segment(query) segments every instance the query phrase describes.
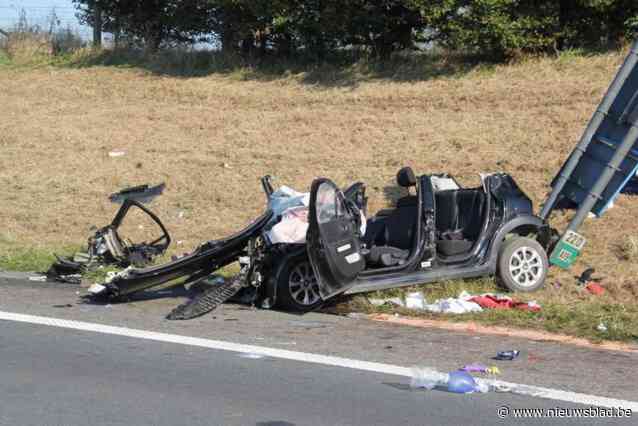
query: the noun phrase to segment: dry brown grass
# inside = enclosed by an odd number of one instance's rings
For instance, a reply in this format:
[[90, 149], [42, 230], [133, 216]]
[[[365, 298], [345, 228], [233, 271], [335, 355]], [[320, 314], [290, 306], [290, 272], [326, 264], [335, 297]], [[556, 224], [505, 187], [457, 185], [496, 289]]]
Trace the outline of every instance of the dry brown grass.
[[9, 56], [15, 64], [28, 64], [50, 59], [54, 53], [54, 45], [51, 37], [45, 34], [31, 33], [27, 32], [19, 33], [11, 33], [5, 42], [5, 48]]
[[[368, 184], [371, 212], [388, 204], [386, 195], [400, 166], [409, 165], [421, 173], [449, 171], [466, 184], [478, 184], [478, 172], [509, 171], [537, 204], [544, 199], [550, 180], [577, 141], [624, 55], [610, 54], [584, 58], [538, 59], [487, 71], [479, 69], [459, 78], [438, 78], [414, 82], [369, 79], [347, 87], [303, 84], [303, 75], [264, 81], [239, 81], [231, 76], [215, 75], [199, 78], [176, 78], [153, 75], [140, 70], [97, 67], [78, 69], [48, 68], [0, 68], [0, 99], [4, 110], [0, 118], [0, 241], [14, 241], [45, 248], [83, 243], [91, 226], [109, 222], [116, 208], [105, 196], [123, 186], [166, 181], [168, 191], [152, 205], [181, 245], [172, 249], [182, 252], [204, 240], [220, 237], [244, 225], [264, 208], [264, 198], [257, 179], [266, 173], [276, 176], [277, 182], [305, 190], [316, 176], [328, 176], [342, 186], [360, 179]], [[587, 266], [595, 266], [609, 290], [600, 301], [636, 303], [638, 263], [619, 257], [617, 248], [622, 236], [635, 232], [638, 198], [623, 196], [602, 220], [588, 220], [582, 232], [590, 239], [582, 259], [571, 273], [553, 270], [546, 289], [532, 296], [541, 301], [572, 304], [593, 298], [575, 288], [573, 276]], [[559, 213], [552, 223], [563, 228], [569, 217]], [[117, 149], [126, 151], [125, 157], [111, 158], [107, 152]]]

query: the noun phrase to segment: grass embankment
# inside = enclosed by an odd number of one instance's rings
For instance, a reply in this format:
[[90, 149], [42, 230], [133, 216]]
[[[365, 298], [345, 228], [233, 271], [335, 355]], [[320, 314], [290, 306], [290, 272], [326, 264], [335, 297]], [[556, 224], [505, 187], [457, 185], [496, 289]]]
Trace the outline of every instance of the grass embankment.
[[[268, 173], [278, 182], [305, 191], [316, 176], [326, 176], [343, 186], [359, 179], [367, 183], [371, 213], [391, 203], [399, 193], [393, 181], [397, 169], [410, 164], [418, 173], [451, 172], [465, 185], [477, 185], [479, 172], [509, 171], [538, 206], [545, 196], [550, 181], [575, 144], [618, 67], [625, 53], [531, 59], [508, 65], [483, 65], [437, 57], [398, 60], [390, 67], [361, 62], [321, 67], [270, 65], [243, 67], [204, 55], [158, 57], [142, 60], [130, 55], [86, 52], [38, 65], [3, 65], [0, 69], [0, 88], [4, 113], [0, 117], [0, 223], [0, 267], [26, 267], [29, 258], [45, 259], [28, 251], [19, 263], [16, 247], [38, 247], [44, 253], [84, 242], [91, 226], [108, 224], [117, 207], [107, 201], [106, 195], [124, 186], [165, 181], [168, 190], [151, 205], [174, 235], [173, 253], [186, 251], [202, 241], [231, 233], [259, 214], [265, 205], [258, 178]], [[503, 311], [449, 318], [531, 327], [597, 338], [635, 340], [638, 321], [636, 226], [637, 197], [622, 196], [603, 219], [587, 221], [582, 231], [590, 241], [580, 262], [569, 273], [553, 269], [544, 290], [531, 295], [514, 295], [526, 299], [535, 299], [544, 307], [540, 315]], [[425, 287], [428, 302], [440, 296], [456, 296], [462, 288], [475, 292], [496, 289], [490, 280]], [[598, 298], [578, 290], [574, 276], [590, 265], [598, 269], [607, 291]], [[557, 213], [551, 222], [560, 229], [567, 223], [569, 213]], [[609, 327], [606, 334], [595, 330], [601, 320]], [[114, 149], [126, 152], [123, 157], [108, 156]]]

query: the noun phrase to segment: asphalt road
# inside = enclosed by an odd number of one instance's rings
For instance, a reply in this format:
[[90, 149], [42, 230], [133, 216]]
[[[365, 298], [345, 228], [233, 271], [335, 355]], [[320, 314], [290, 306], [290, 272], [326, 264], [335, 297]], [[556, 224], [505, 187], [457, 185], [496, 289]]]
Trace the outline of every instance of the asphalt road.
[[[525, 425], [556, 424], [556, 419], [500, 419], [496, 410], [504, 405], [512, 408], [573, 407], [577, 405], [497, 393], [461, 395], [440, 391], [413, 391], [407, 386], [406, 378], [349, 369], [267, 358], [249, 359], [236, 353], [26, 324], [2, 321], [0, 325], [0, 424], [6, 425], [265, 425], [486, 425], [515, 423]], [[559, 424], [592, 424], [591, 419], [565, 419]], [[607, 419], [595, 424], [632, 424]]]
[[[316, 313], [297, 315], [274, 311], [251, 309], [243, 305], [225, 304], [211, 314], [189, 321], [166, 321], [164, 316], [185, 299], [180, 292], [150, 292], [129, 303], [106, 305], [82, 304], [77, 297], [83, 290], [76, 286], [53, 283], [45, 283], [3, 278], [0, 273], [0, 310], [168, 333], [357, 359], [409, 367], [415, 365], [432, 367], [440, 371], [451, 371], [470, 363], [497, 364], [502, 373], [498, 378], [507, 381], [614, 398], [636, 401], [638, 393], [638, 352], [628, 353], [549, 342], [465, 332], [454, 332], [433, 328], [417, 328]], [[513, 362], [495, 362], [492, 358], [498, 350], [519, 349], [522, 355]]]
[[[261, 425], [372, 424], [446, 425], [487, 424], [635, 424], [635, 414], [631, 420], [606, 419], [527, 419], [497, 416], [497, 408], [574, 408], [570, 398], [546, 399], [503, 393], [459, 395], [441, 391], [410, 391], [407, 377], [273, 358], [250, 359], [233, 352], [61, 328], [0, 320], [0, 425], [151, 424]], [[516, 361], [498, 363], [503, 374], [498, 378], [517, 383], [633, 401], [638, 393], [637, 353], [627, 353], [554, 343], [471, 333], [410, 327], [315, 313], [301, 316], [228, 304], [209, 315], [190, 321], [166, 321], [163, 316], [184, 299], [184, 290], [152, 292], [127, 303], [108, 305], [83, 304], [77, 298], [84, 291], [76, 286], [36, 282], [0, 274], [0, 311], [80, 321], [308, 353], [320, 354], [408, 367], [414, 365], [429, 366], [441, 371], [451, 371], [471, 362], [493, 364], [492, 356], [498, 350], [517, 348], [523, 352]]]

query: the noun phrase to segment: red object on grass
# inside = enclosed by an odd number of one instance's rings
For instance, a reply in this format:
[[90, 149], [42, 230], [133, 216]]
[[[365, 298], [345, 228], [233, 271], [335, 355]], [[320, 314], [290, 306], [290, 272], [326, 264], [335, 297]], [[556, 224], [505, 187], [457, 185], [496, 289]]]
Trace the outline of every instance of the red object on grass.
[[483, 296], [475, 296], [470, 299], [469, 300], [478, 304], [483, 308], [490, 309], [519, 309], [533, 312], [537, 312], [541, 310], [540, 306], [534, 304], [530, 304], [522, 302], [518, 302], [508, 298], [502, 298], [492, 295], [485, 295]]
[[593, 281], [588, 283], [585, 287], [591, 294], [596, 295], [600, 295], [604, 293], [605, 289], [598, 283]]

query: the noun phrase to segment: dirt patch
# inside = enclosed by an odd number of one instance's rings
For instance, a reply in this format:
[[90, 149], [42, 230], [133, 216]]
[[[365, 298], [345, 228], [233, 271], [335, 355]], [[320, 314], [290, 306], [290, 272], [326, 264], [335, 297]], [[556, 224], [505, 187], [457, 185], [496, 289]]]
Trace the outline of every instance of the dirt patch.
[[609, 341], [603, 341], [599, 343], [593, 343], [586, 339], [569, 336], [561, 334], [550, 333], [539, 331], [515, 329], [507, 327], [489, 326], [478, 324], [474, 322], [458, 323], [448, 322], [440, 320], [433, 320], [412, 318], [398, 317], [387, 314], [372, 314], [367, 317], [374, 321], [379, 321], [416, 327], [436, 328], [454, 331], [482, 334], [499, 335], [511, 337], [518, 337], [536, 341], [548, 341], [575, 345], [585, 347], [618, 351], [632, 353], [638, 353], [638, 346], [629, 344]]

